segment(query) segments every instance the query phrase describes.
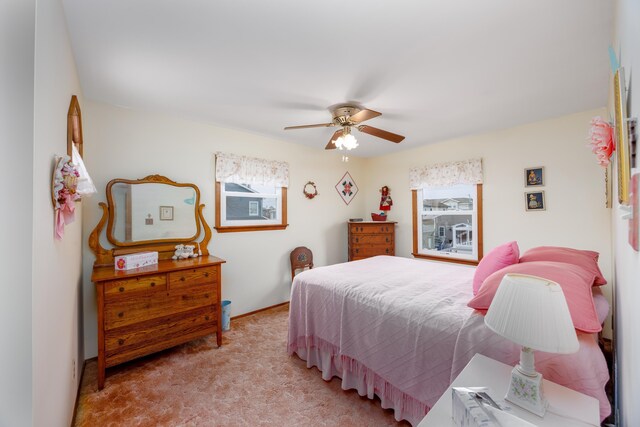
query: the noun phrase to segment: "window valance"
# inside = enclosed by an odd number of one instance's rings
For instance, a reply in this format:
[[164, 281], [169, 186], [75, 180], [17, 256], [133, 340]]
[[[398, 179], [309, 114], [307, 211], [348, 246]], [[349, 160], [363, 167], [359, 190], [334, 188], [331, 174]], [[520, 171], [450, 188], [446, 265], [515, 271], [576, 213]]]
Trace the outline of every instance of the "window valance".
[[289, 166], [287, 162], [275, 161], [268, 160], [225, 153], [215, 153], [216, 165], [215, 178], [217, 182], [230, 182], [250, 184], [271, 185], [278, 187], [288, 187], [289, 181]]
[[472, 159], [470, 160], [435, 164], [423, 167], [418, 167], [410, 169], [410, 187], [412, 190], [422, 188], [426, 186], [435, 186], [439, 187], [463, 184], [482, 184], [483, 179], [481, 159]]

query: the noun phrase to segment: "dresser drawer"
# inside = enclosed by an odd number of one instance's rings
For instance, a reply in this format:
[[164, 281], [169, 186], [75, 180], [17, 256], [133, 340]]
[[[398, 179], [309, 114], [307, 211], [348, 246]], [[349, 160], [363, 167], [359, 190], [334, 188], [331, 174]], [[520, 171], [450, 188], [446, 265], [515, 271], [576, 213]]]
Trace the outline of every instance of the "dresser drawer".
[[197, 268], [177, 271], [169, 273], [169, 289], [177, 289], [193, 285], [211, 283], [217, 281], [218, 273], [218, 267], [205, 267], [203, 268]]
[[173, 314], [197, 308], [217, 304], [217, 293], [214, 285], [199, 286], [190, 286], [183, 289], [173, 290], [166, 292], [157, 292], [143, 295], [133, 298], [105, 302], [104, 317], [105, 330], [116, 328]]
[[142, 292], [153, 291], [153, 290], [162, 291], [166, 291], [166, 275], [161, 275], [143, 276], [135, 278], [116, 280], [110, 281], [105, 283], [105, 298], [108, 299], [121, 296], [126, 296]]
[[207, 330], [211, 333], [215, 332], [217, 321], [216, 306], [208, 306], [186, 312], [164, 317], [119, 328], [110, 330], [105, 333], [105, 350], [108, 363], [118, 354], [127, 353], [129, 357], [132, 353], [136, 353], [136, 357], [140, 355], [141, 350], [157, 343], [164, 342], [174, 345], [195, 332]]
[[369, 223], [367, 224], [350, 224], [350, 232], [353, 234], [370, 234], [389, 233], [393, 233], [394, 229], [394, 224], [387, 224], [383, 223], [379, 224], [373, 224]]
[[388, 255], [392, 256], [395, 255], [393, 246], [381, 246], [360, 246], [351, 248], [351, 258], [360, 257], [369, 257], [379, 255]]
[[389, 234], [359, 234], [355, 235], [351, 235], [351, 244], [372, 245], [370, 244], [379, 245], [383, 245], [393, 243], [393, 235]]

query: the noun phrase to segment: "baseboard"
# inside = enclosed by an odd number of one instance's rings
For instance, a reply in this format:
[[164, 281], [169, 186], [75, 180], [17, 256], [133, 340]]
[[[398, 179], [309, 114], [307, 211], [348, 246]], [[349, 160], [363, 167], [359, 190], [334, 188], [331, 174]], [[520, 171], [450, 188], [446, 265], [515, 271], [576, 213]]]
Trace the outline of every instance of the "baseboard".
[[236, 316], [232, 317], [231, 319], [233, 320], [245, 317], [259, 313], [268, 310], [279, 307], [284, 306], [289, 304], [289, 301], [285, 301], [285, 302], [270, 306], [253, 311]]
[[[70, 427], [74, 427], [76, 424], [76, 420], [80, 394], [83, 382], [83, 379], [85, 371], [87, 361], [86, 359], [83, 363], [82, 369], [80, 375], [74, 406], [72, 418]], [[92, 359], [87, 359], [90, 360]]]

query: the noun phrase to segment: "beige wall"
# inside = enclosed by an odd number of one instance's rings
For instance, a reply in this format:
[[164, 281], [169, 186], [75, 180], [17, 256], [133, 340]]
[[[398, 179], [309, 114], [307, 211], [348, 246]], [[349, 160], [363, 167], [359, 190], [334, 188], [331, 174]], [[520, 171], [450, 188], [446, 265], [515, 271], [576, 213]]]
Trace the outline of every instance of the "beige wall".
[[2, 345], [0, 352], [0, 426], [30, 426], [32, 422], [32, 345], [31, 338], [32, 324], [31, 253], [32, 249], [33, 169], [33, 83], [35, 16], [35, 0], [9, 0], [0, 2], [0, 113], [0, 136], [5, 162], [0, 171], [0, 179], [5, 185], [4, 208], [0, 210], [1, 237], [0, 266], [3, 276], [0, 285], [0, 334]]
[[67, 113], [72, 93], [79, 96], [80, 104], [83, 105], [78, 78], [67, 32], [65, 18], [60, 0], [38, 0], [36, 7], [36, 29], [34, 121], [33, 192], [33, 249], [31, 258], [33, 263], [33, 329], [32, 333], [33, 351], [33, 424], [37, 426], [70, 426], [83, 360], [80, 326], [82, 235], [82, 208], [81, 203], [76, 211], [76, 221], [65, 228], [65, 235], [62, 241], [54, 240], [54, 216], [51, 201], [51, 180], [54, 156], [66, 154]]
[[[637, 365], [640, 358], [640, 342], [638, 328], [640, 321], [640, 311], [638, 307], [640, 300], [640, 253], [633, 250], [628, 243], [628, 220], [622, 218], [623, 212], [617, 205], [611, 212], [615, 255], [616, 297], [615, 337], [618, 362], [618, 385], [619, 395], [620, 425], [635, 425], [640, 419], [640, 407], [638, 403], [638, 389], [640, 385], [640, 370]], [[640, 80], [640, 14], [640, 3], [636, 0], [618, 0], [617, 4], [614, 46], [618, 47], [621, 58], [621, 64], [625, 69], [627, 88], [631, 83], [634, 87], [630, 96], [628, 116], [638, 118], [640, 109], [640, 88], [637, 84]], [[640, 173], [640, 168], [636, 168], [634, 173]], [[617, 184], [617, 177], [613, 182]], [[617, 194], [617, 189], [613, 192]]]
[[[209, 248], [211, 253], [227, 260], [223, 267], [222, 298], [232, 300], [232, 316], [288, 301], [290, 290], [289, 252], [296, 246], [307, 246], [313, 251], [315, 264], [319, 266], [347, 261], [346, 226], [344, 221], [363, 212], [364, 195], [359, 193], [347, 207], [333, 188], [345, 172], [349, 171], [358, 185], [364, 180], [363, 161], [355, 158], [343, 164], [338, 153], [324, 151], [320, 142], [318, 149], [272, 140], [252, 134], [157, 114], [143, 113], [96, 103], [86, 102], [83, 110], [85, 127], [87, 165], [99, 191], [98, 195], [84, 203], [84, 236], [88, 236], [99, 219], [98, 202], [105, 200], [105, 185], [113, 178], [140, 178], [152, 174], [161, 174], [180, 182], [191, 182], [199, 185], [206, 220], [211, 227], [214, 223], [214, 153], [219, 151], [290, 162], [290, 186], [288, 192], [288, 228], [283, 231], [268, 231], [218, 234], [214, 229]], [[95, 356], [97, 352], [95, 292], [90, 277], [94, 257], [84, 238], [84, 304], [85, 350], [87, 358]], [[316, 183], [319, 195], [310, 201], [303, 196], [303, 185], [310, 180]]]
[[[586, 145], [586, 134], [591, 117], [606, 114], [605, 110], [595, 110], [489, 133], [461, 138], [368, 160], [366, 164], [367, 178], [365, 184], [367, 213], [376, 211], [380, 200], [378, 189], [385, 185], [391, 187], [394, 204], [388, 219], [398, 221], [396, 255], [410, 257], [412, 249], [411, 197], [408, 172], [411, 167], [482, 157], [484, 178], [483, 193], [484, 253], [500, 244], [512, 240], [517, 240], [521, 252], [539, 245], [555, 245], [594, 250], [600, 253], [600, 266], [606, 278], [612, 280], [611, 246], [609, 216], [610, 210], [605, 208], [604, 174]], [[537, 166], [545, 167], [545, 197], [547, 208], [544, 212], [526, 212], [524, 198], [524, 168]], [[605, 294], [610, 295], [611, 286], [604, 286]]]

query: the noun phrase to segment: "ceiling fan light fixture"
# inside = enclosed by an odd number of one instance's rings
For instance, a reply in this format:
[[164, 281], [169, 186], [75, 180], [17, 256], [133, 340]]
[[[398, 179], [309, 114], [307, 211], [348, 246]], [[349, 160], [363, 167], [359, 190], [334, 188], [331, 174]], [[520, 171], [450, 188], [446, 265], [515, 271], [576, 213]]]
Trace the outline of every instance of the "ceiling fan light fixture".
[[356, 139], [350, 132], [350, 127], [345, 127], [343, 130], [343, 135], [338, 138], [335, 142], [335, 146], [342, 151], [343, 149], [350, 150], [357, 148], [358, 144]]

